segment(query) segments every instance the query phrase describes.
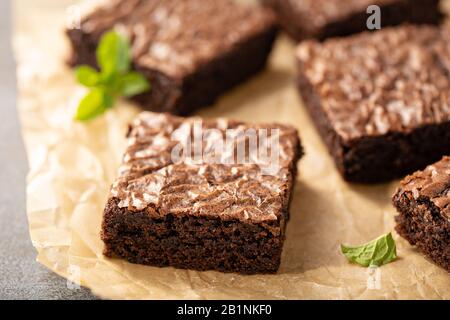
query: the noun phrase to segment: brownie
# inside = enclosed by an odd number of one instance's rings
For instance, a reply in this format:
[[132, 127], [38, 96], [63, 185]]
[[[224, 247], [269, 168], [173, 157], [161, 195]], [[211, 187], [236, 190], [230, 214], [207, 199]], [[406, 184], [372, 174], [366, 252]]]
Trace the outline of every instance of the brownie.
[[276, 13], [279, 19], [280, 24], [291, 37], [298, 41], [314, 38], [322, 40], [330, 37], [345, 36], [368, 30], [367, 21], [373, 12], [367, 13], [368, 7], [372, 5], [379, 5], [381, 16], [381, 27], [398, 25], [406, 22], [417, 24], [439, 24], [442, 20], [443, 16], [439, 8], [439, 0], [322, 0], [261, 0], [263, 4], [273, 9]]
[[[101, 236], [104, 242], [104, 254], [109, 257], [123, 258], [130, 262], [161, 267], [168, 266], [198, 270], [213, 270], [246, 274], [265, 273], [275, 273], [279, 267], [288, 216], [288, 208], [296, 176], [296, 165], [302, 153], [297, 131], [292, 127], [284, 125], [253, 125], [221, 119], [203, 121], [199, 118], [182, 118], [163, 113], [144, 112], [131, 124], [128, 136], [128, 145], [118, 178], [112, 186], [104, 213]], [[250, 148], [251, 132], [258, 133], [258, 146], [267, 146], [267, 157], [261, 156], [256, 151], [264, 148]], [[199, 140], [192, 137], [204, 137]], [[226, 136], [226, 143], [221, 143]]]
[[404, 176], [438, 160], [450, 151], [450, 80], [449, 76], [450, 64], [450, 29], [430, 26], [403, 26], [387, 28], [375, 33], [367, 32], [345, 38], [333, 38], [321, 43], [310, 39], [299, 45], [296, 53], [298, 61], [298, 85], [303, 101], [344, 178], [349, 181], [365, 183], [381, 182]]
[[110, 1], [104, 6], [99, 7], [82, 19], [81, 29], [66, 30], [72, 46], [71, 65], [86, 64], [96, 66], [95, 50], [103, 33], [111, 29], [116, 30], [130, 39], [132, 50], [132, 60], [135, 69], [145, 75], [151, 83], [152, 90], [135, 98], [146, 109], [159, 112], [167, 112], [180, 115], [186, 115], [198, 108], [210, 105], [223, 93], [247, 79], [264, 68], [275, 38], [277, 30], [274, 15], [270, 10], [259, 6], [240, 6], [229, 0], [127, 0], [123, 1]]
[[396, 217], [396, 229], [399, 234], [437, 264], [450, 272], [450, 157], [445, 156], [441, 161], [429, 166], [423, 171], [419, 171], [405, 178], [400, 184], [400, 186], [393, 197], [393, 203], [400, 214]]

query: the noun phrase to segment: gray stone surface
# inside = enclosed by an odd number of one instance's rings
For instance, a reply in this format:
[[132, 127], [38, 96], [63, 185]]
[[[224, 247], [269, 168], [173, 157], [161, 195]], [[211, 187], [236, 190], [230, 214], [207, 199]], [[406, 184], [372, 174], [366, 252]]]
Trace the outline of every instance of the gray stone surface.
[[66, 280], [49, 271], [35, 261], [37, 251], [31, 246], [25, 209], [25, 178], [27, 170], [27, 162], [20, 134], [20, 130], [16, 110], [16, 100], [15, 69], [10, 41], [11, 28], [10, 5], [10, 0], [0, 0], [0, 108], [1, 112], [0, 139], [0, 299], [91, 299], [95, 298], [88, 290], [83, 288], [76, 290], [68, 289]]

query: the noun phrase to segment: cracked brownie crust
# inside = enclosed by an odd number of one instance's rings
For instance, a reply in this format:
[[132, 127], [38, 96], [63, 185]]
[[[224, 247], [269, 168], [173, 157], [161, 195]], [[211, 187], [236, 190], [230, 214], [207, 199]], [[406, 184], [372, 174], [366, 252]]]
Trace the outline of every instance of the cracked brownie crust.
[[450, 272], [450, 157], [444, 157], [441, 161], [429, 166], [423, 171], [417, 172], [405, 178], [401, 183], [399, 188], [393, 198], [393, 202], [399, 213], [396, 219], [397, 224], [396, 229], [401, 236], [408, 240], [411, 245], [415, 245], [418, 249], [437, 264]]
[[95, 66], [95, 50], [103, 32], [113, 29], [130, 38], [133, 67], [145, 75], [149, 80], [153, 89], [148, 93], [139, 96], [135, 99], [150, 110], [185, 115], [200, 107], [206, 106], [214, 102], [219, 95], [263, 69], [276, 35], [275, 17], [269, 10], [259, 7], [240, 6], [229, 0], [130, 0], [122, 1], [114, 0], [96, 9], [82, 19], [81, 28], [66, 31], [72, 46], [71, 65], [86, 64]]
[[342, 39], [331, 39], [323, 43], [308, 41], [301, 44], [296, 51], [299, 69], [298, 84], [304, 102], [336, 162], [338, 168], [347, 180], [358, 182], [380, 182], [403, 176], [438, 160], [450, 150], [450, 90], [449, 61], [450, 53], [448, 28], [404, 26], [395, 28], [387, 28], [375, 33], [366, 33]]
[[[173, 151], [181, 140], [194, 134], [194, 126], [201, 118], [181, 118], [164, 114], [146, 113], [141, 114], [130, 127], [128, 136], [129, 146], [125, 154], [118, 179], [112, 186], [110, 197], [105, 209], [102, 227], [102, 238], [105, 244], [105, 256], [123, 258], [131, 262], [156, 266], [171, 266], [199, 270], [214, 270], [249, 274], [256, 273], [273, 273], [277, 271], [280, 261], [290, 199], [296, 176], [296, 164], [302, 153], [297, 131], [290, 126], [278, 125], [253, 125], [221, 119], [201, 121], [202, 130], [216, 129], [204, 136], [202, 143], [203, 158], [195, 158], [196, 150], [190, 156], [174, 163]], [[270, 132], [268, 137], [279, 140], [279, 162], [276, 170], [267, 175], [265, 164], [256, 160], [241, 164], [228, 162], [230, 155], [225, 152], [217, 155], [208, 147], [215, 146], [229, 128], [241, 132], [248, 129], [264, 129]], [[228, 150], [237, 150], [239, 142], [247, 141], [244, 135], [241, 140], [237, 138]], [[216, 156], [220, 163], [211, 163], [206, 155]]]

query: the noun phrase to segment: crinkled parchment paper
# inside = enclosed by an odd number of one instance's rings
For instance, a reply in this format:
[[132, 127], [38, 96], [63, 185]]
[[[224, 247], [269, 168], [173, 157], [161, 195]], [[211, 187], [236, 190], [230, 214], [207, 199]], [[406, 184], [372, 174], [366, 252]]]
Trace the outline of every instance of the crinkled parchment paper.
[[85, 90], [76, 84], [73, 73], [63, 64], [69, 50], [62, 31], [69, 15], [74, 13], [73, 1], [50, 0], [30, 1], [14, 1], [15, 27], [14, 43], [18, 65], [19, 97], [19, 112], [31, 170], [28, 178], [27, 203], [32, 241], [38, 252], [38, 261], [57, 273], [90, 288], [95, 294], [105, 298], [167, 299], [172, 298], [213, 299], [231, 298], [242, 299], [318, 299], [407, 299], [450, 299], [450, 275], [425, 258], [394, 233], [398, 246], [399, 260], [375, 270], [370, 270], [348, 263], [339, 250], [340, 243], [359, 244], [393, 230], [395, 212], [389, 200], [398, 182], [374, 186], [362, 186], [345, 183], [339, 176], [296, 91], [293, 80], [294, 73], [293, 44], [284, 36], [278, 39], [268, 70], [223, 97], [215, 106], [198, 113], [206, 118], [219, 116], [249, 121], [273, 121], [289, 123], [298, 127], [307, 154], [300, 163], [300, 175], [297, 180], [280, 270], [277, 275], [244, 276], [214, 272], [201, 272], [135, 265], [119, 260], [105, 259], [102, 255], [102, 244], [99, 234], [102, 212], [110, 185], [115, 177], [124, 148], [126, 125], [140, 110], [126, 101], [102, 117], [87, 124], [76, 123], [71, 119], [77, 103]]

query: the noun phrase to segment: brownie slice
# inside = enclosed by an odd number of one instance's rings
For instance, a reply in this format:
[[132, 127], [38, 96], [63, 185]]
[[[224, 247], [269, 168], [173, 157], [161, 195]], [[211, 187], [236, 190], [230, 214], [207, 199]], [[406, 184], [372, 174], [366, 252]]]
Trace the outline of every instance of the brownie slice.
[[396, 219], [397, 224], [396, 229], [398, 233], [437, 264], [450, 272], [450, 157], [444, 157], [441, 161], [429, 166], [423, 171], [417, 172], [405, 178], [401, 183], [399, 188], [393, 198], [393, 203], [399, 213]]
[[368, 6], [376, 5], [380, 8], [381, 16], [381, 27], [397, 25], [407, 22], [418, 24], [439, 24], [442, 20], [443, 16], [439, 8], [439, 0], [322, 0], [261, 0], [263, 4], [273, 9], [276, 13], [279, 19], [281, 25], [292, 38], [298, 41], [314, 38], [322, 40], [331, 37], [344, 36], [369, 30], [367, 24], [368, 17], [374, 12], [367, 13]]
[[256, 6], [240, 6], [229, 0], [130, 0], [120, 1], [116, 0], [98, 8], [82, 19], [81, 28], [66, 31], [73, 49], [71, 65], [86, 64], [95, 66], [95, 50], [102, 34], [113, 28], [129, 38], [132, 46], [132, 60], [135, 68], [146, 76], [152, 85], [152, 91], [134, 98], [147, 109], [154, 111], [185, 115], [200, 107], [212, 104], [220, 95], [248, 78], [264, 68], [276, 35], [275, 18], [271, 10]]
[[[296, 176], [296, 164], [302, 153], [297, 131], [290, 126], [278, 125], [252, 125], [222, 119], [203, 121], [199, 118], [182, 118], [160, 113], [143, 112], [131, 125], [128, 135], [129, 145], [125, 154], [118, 179], [112, 186], [110, 196], [104, 212], [101, 235], [105, 245], [104, 254], [109, 257], [123, 258], [130, 262], [161, 267], [166, 266], [198, 270], [214, 270], [247, 274], [262, 273], [275, 273], [279, 267], [288, 216], [288, 208]], [[258, 148], [250, 147], [254, 133], [258, 133]], [[261, 156], [261, 146], [267, 146], [267, 157]]]
[[410, 173], [438, 160], [450, 151], [450, 81], [449, 74], [450, 62], [449, 29], [427, 26], [402, 26], [404, 27], [387, 28], [375, 33], [363, 33], [346, 38], [330, 39], [322, 43], [314, 41], [307, 41], [299, 45], [297, 52], [298, 66], [298, 86], [304, 102], [339, 169], [346, 180], [356, 182], [371, 183], [387, 181]]

